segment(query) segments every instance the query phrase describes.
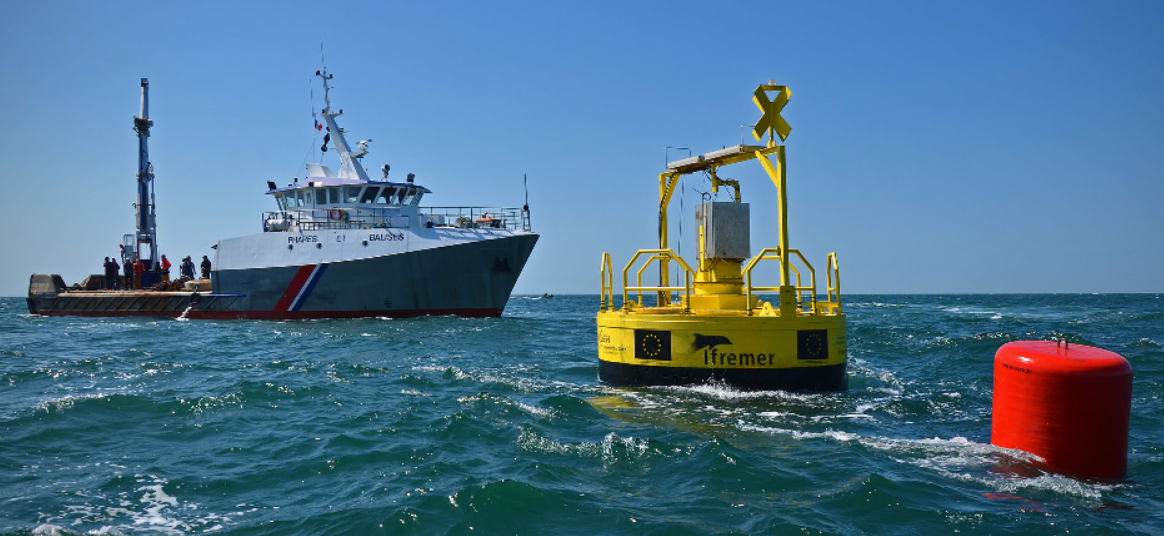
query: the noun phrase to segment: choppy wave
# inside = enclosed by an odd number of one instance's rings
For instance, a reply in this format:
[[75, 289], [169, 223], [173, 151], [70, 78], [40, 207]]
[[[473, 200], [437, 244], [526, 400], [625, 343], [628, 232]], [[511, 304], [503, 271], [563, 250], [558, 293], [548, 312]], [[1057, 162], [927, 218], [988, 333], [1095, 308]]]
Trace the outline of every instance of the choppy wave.
[[[612, 388], [598, 382], [593, 317], [597, 296], [515, 297], [502, 319], [431, 318], [285, 322], [45, 318], [28, 316], [20, 299], [0, 303], [0, 534], [188, 534], [453, 533], [586, 534], [829, 533], [1164, 533], [1164, 454], [1156, 433], [1164, 426], [1164, 302], [1151, 295], [959, 296], [855, 296], [843, 304], [849, 316], [849, 391], [819, 394], [737, 390], [722, 384], [630, 389]], [[1040, 470], [1038, 457], [989, 444], [993, 354], [1001, 344], [1025, 338], [1104, 346], [1127, 356], [1136, 372], [1127, 480], [1099, 483]]]

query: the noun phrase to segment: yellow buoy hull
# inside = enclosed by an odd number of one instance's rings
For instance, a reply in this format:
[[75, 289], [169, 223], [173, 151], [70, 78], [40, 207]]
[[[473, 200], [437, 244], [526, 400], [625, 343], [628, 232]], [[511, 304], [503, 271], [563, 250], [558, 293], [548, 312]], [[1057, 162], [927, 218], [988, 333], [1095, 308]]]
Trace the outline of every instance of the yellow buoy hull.
[[847, 341], [845, 316], [841, 314], [790, 317], [768, 316], [709, 316], [693, 314], [652, 314], [639, 312], [603, 311], [597, 314], [598, 351], [600, 362], [599, 374], [601, 381], [618, 386], [675, 385], [716, 382], [747, 389], [775, 389], [793, 391], [837, 391], [847, 389]]

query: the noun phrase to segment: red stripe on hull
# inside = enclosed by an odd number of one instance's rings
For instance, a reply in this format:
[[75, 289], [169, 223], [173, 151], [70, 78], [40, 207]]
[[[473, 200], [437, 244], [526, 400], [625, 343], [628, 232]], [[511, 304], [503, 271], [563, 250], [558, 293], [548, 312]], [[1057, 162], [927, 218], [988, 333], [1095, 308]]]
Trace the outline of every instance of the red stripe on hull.
[[274, 312], [287, 312], [296, 297], [310, 276], [315, 266], [316, 265], [304, 265], [299, 268], [285, 292], [276, 304], [274, 308]]
[[[503, 312], [501, 308], [453, 308], [449, 309], [405, 310], [382, 310], [378, 311], [368, 310], [342, 311], [190, 311], [185, 317], [191, 319], [230, 320], [240, 319], [277, 320], [366, 318], [373, 317], [410, 318], [425, 316], [442, 316], [451, 315], [475, 318], [500, 317]], [[124, 311], [112, 312], [79, 311], [66, 313], [52, 312], [34, 313], [41, 316], [123, 317], [170, 317], [175, 318], [181, 316], [181, 311]]]

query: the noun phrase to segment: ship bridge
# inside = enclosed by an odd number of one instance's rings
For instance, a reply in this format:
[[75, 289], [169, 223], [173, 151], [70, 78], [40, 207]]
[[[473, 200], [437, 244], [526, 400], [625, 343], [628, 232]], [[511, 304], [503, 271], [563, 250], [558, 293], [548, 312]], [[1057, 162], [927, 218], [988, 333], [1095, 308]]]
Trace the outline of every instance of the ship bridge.
[[443, 227], [512, 229], [530, 231], [528, 215], [521, 208], [489, 207], [419, 207], [424, 196], [432, 192], [429, 188], [416, 184], [411, 173], [408, 182], [369, 181], [334, 176], [327, 167], [319, 164], [308, 164], [308, 170], [325, 176], [312, 176], [284, 187], [278, 187], [272, 182], [268, 182], [269, 190], [267, 194], [274, 197], [278, 210], [263, 213], [263, 232], [314, 231], [328, 229]]

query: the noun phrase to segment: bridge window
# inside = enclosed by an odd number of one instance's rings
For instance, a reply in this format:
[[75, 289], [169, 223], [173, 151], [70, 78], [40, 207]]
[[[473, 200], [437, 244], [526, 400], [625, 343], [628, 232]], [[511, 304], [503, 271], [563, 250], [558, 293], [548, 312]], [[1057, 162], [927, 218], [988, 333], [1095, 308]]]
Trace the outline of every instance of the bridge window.
[[360, 203], [368, 204], [373, 202], [377, 194], [380, 189], [379, 187], [366, 187], [364, 192], [360, 199]]
[[316, 205], [318, 206], [323, 205], [327, 203], [327, 193], [325, 189], [320, 188], [315, 190], [316, 198]]
[[392, 204], [395, 193], [395, 187], [385, 187], [381, 189], [379, 196], [375, 199], [377, 204]]
[[361, 187], [355, 186], [350, 186], [346, 188], [345, 203], [358, 203]]
[[340, 188], [332, 187], [333, 188], [328, 188], [330, 203], [333, 204], [340, 204]]
[[401, 203], [402, 205], [417, 206], [423, 196], [423, 191], [418, 189], [409, 188], [402, 193], [406, 194], [402, 196]]

